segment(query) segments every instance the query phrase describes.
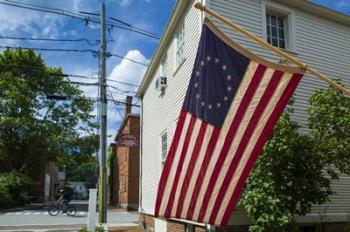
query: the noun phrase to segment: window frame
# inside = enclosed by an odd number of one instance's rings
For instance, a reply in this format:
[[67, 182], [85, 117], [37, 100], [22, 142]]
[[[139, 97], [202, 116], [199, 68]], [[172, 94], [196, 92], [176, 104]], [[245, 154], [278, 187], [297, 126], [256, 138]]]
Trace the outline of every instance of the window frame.
[[160, 61], [159, 70], [159, 76], [169, 77], [168, 76], [168, 57], [166, 52], [162, 57]]
[[[176, 70], [179, 68], [186, 59], [186, 48], [185, 50], [186, 42], [186, 38], [185, 23], [183, 20], [179, 25], [176, 31], [175, 36], [175, 64]], [[178, 42], [181, 40], [179, 39], [180, 37], [182, 42]], [[181, 36], [181, 37], [179, 36], [180, 34]], [[182, 55], [179, 55], [180, 54]]]
[[[160, 134], [160, 155], [161, 165], [161, 169], [163, 169], [167, 156], [168, 150], [168, 134], [166, 130]], [[163, 139], [165, 136], [165, 144], [163, 140]], [[165, 153], [165, 157], [164, 155]]]
[[[266, 19], [267, 41], [272, 45], [285, 50], [287, 49], [289, 44], [287, 22], [288, 20], [285, 15], [279, 15], [273, 12], [271, 12], [271, 13], [267, 11], [266, 15]], [[276, 34], [275, 37], [273, 32], [274, 32], [273, 28], [276, 28]], [[275, 25], [273, 25], [273, 17], [275, 20]], [[277, 46], [275, 45], [274, 44], [275, 40], [277, 42]]]
[[263, 37], [267, 42], [267, 25], [266, 16], [269, 12], [281, 17], [282, 15], [284, 18], [284, 22], [285, 44], [286, 49], [282, 49], [288, 52], [295, 53], [296, 51], [296, 43], [295, 22], [295, 14], [294, 10], [288, 7], [280, 5], [280, 4], [272, 2], [268, 2], [264, 0], [262, 2], [261, 14], [262, 24], [262, 31]]

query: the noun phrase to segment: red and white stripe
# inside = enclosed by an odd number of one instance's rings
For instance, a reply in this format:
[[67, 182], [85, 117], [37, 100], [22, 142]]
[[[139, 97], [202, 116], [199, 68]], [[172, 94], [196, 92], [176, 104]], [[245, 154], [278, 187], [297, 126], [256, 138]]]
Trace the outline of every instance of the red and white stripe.
[[161, 216], [184, 219], [216, 225], [226, 225], [246, 180], [273, 127], [303, 75], [282, 72], [271, 69], [252, 61], [249, 65], [234, 99], [231, 105], [221, 129], [216, 128], [191, 114], [185, 111], [181, 111], [178, 124], [163, 172], [160, 180], [155, 211], [155, 217]]

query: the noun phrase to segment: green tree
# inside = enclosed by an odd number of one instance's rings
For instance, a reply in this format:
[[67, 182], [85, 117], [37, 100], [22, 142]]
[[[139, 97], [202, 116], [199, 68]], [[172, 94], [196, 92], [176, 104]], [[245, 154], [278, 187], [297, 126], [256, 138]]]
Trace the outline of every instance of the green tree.
[[[52, 68], [46, 66], [42, 57], [31, 50], [24, 51], [20, 49], [14, 50], [7, 49], [0, 54], [0, 164], [1, 172], [8, 172], [13, 170], [17, 170], [36, 179], [40, 177], [40, 172], [44, 170], [44, 166], [47, 161], [56, 161], [61, 157], [67, 155], [67, 148], [71, 145], [72, 141], [78, 141], [83, 134], [87, 138], [92, 135], [94, 128], [92, 121], [93, 117], [91, 113], [93, 109], [93, 102], [89, 99], [83, 96], [82, 91], [64, 78], [60, 68]], [[58, 101], [56, 97], [64, 97], [64, 101]]]
[[312, 205], [322, 204], [329, 201], [329, 196], [333, 193], [330, 185], [332, 180], [338, 179], [340, 173], [350, 174], [350, 121], [350, 99], [332, 88], [325, 90], [319, 90], [309, 100], [310, 106], [308, 113], [308, 130], [303, 130], [290, 118], [291, 110], [287, 110], [279, 120], [272, 134], [256, 164], [249, 178], [244, 192], [239, 203], [246, 211], [253, 223], [250, 227], [250, 231], [291, 231], [296, 230], [295, 215], [304, 215], [311, 211]]
[[84, 137], [79, 138], [75, 140], [67, 147], [68, 149], [65, 156], [61, 157], [59, 161], [60, 166], [66, 166], [66, 181], [86, 181], [91, 183], [96, 183], [97, 179], [97, 171], [98, 167], [96, 158], [95, 154], [97, 150], [99, 142], [97, 134], [92, 136]]

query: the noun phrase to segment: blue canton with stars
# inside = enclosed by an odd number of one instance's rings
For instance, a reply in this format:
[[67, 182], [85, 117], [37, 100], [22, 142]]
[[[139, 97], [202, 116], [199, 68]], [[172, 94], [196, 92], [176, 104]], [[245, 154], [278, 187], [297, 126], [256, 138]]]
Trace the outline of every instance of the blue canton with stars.
[[248, 58], [241, 54], [225, 43], [218, 37], [204, 24], [197, 54], [189, 86], [184, 103], [183, 108], [184, 110], [193, 114], [197, 117], [218, 128], [221, 128], [227, 113], [240, 84], [245, 74], [247, 68], [250, 62]]

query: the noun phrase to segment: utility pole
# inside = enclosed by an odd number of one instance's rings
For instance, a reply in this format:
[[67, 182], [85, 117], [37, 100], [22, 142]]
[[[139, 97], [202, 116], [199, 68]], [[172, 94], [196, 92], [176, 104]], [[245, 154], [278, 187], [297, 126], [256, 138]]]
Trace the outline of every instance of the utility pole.
[[101, 38], [100, 45], [100, 72], [99, 81], [100, 97], [99, 95], [100, 107], [99, 109], [100, 113], [100, 174], [99, 197], [99, 223], [107, 223], [107, 214], [106, 207], [107, 192], [106, 161], [106, 155], [107, 123], [107, 107], [106, 84], [106, 39], [105, 16], [105, 3], [101, 0], [100, 17]]

